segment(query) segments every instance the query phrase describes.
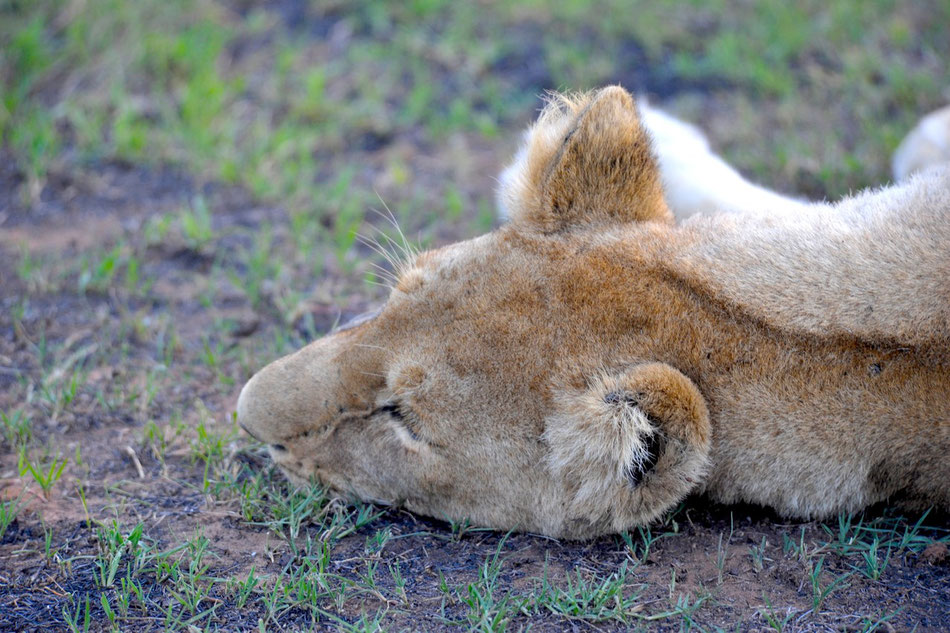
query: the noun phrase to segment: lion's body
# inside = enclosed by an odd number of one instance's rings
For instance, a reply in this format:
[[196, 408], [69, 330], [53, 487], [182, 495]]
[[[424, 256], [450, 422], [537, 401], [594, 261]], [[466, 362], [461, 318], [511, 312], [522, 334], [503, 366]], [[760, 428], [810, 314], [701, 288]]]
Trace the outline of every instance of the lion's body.
[[[722, 216], [692, 222], [660, 240], [658, 264], [693, 300], [661, 300], [652, 306], [665, 319], [651, 355], [685, 371], [705, 397], [713, 426], [712, 466], [705, 489], [719, 501], [753, 501], [794, 516], [822, 516], [894, 497], [906, 504], [950, 506], [950, 254], [950, 177], [942, 180], [922, 180], [831, 206], [816, 206], [792, 223], [771, 224], [768, 220]], [[680, 356], [664, 358], [661, 351], [678, 349]], [[691, 338], [682, 341], [684, 322]]]
[[271, 445], [274, 458], [298, 480], [314, 476], [339, 491], [441, 517], [581, 538], [653, 520], [689, 492], [703, 492], [720, 501], [753, 501], [793, 516], [822, 516], [888, 499], [912, 507], [950, 504], [950, 169], [935, 170], [900, 187], [862, 195], [837, 205], [812, 205], [795, 215], [712, 216], [674, 225], [630, 97], [616, 88], [594, 96], [559, 102], [542, 117], [502, 195], [513, 220], [488, 236], [422, 254], [402, 273], [390, 299], [376, 318], [320, 340], [262, 370], [244, 387], [237, 412], [243, 427]]

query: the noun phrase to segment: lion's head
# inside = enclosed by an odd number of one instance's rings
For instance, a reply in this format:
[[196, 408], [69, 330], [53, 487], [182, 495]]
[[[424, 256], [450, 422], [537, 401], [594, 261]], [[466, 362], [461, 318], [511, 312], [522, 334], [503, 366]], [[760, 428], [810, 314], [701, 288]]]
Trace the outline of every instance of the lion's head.
[[238, 405], [239, 423], [268, 446], [274, 459], [294, 481], [315, 478], [342, 493], [447, 519], [469, 519], [480, 525], [536, 531], [557, 536], [584, 537], [649, 521], [676, 503], [702, 480], [711, 441], [708, 414], [700, 392], [657, 344], [657, 328], [676, 329], [655, 316], [654, 304], [673, 300], [651, 281], [657, 271], [617, 252], [627, 245], [661, 239], [671, 221], [650, 149], [631, 96], [618, 87], [586, 96], [555, 98], [529, 133], [516, 166], [508, 172], [501, 195], [512, 221], [486, 236], [420, 254], [402, 270], [389, 298], [375, 316], [323, 338], [259, 371], [243, 389]]

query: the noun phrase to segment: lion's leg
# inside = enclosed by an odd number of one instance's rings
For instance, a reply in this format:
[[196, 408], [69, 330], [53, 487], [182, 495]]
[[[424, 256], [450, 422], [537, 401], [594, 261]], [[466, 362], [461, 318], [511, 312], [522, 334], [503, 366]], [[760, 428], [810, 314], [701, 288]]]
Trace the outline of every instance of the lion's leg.
[[[642, 122], [653, 138], [668, 204], [676, 217], [681, 220], [692, 215], [720, 212], [731, 212], [775, 214], [799, 211], [806, 202], [782, 195], [747, 181], [733, 168], [711, 151], [707, 140], [699, 129], [641, 101], [640, 107]], [[902, 182], [914, 174], [936, 165], [950, 162], [950, 105], [924, 117], [900, 144], [893, 157], [892, 170], [896, 182]]]
[[901, 142], [892, 159], [892, 171], [896, 181], [904, 181], [913, 174], [938, 164], [950, 162], [950, 105], [924, 116], [918, 124]]
[[641, 120], [653, 139], [654, 151], [657, 157], [668, 205], [679, 221], [693, 215], [723, 212], [736, 213], [759, 213], [770, 215], [799, 212], [807, 202], [782, 195], [749, 182], [710, 149], [708, 142], [699, 129], [641, 101], [640, 106]]

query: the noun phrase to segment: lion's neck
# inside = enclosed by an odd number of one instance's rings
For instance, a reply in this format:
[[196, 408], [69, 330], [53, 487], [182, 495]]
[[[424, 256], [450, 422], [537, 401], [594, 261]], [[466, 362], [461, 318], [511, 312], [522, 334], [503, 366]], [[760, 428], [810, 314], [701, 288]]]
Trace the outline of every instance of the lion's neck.
[[655, 250], [673, 275], [771, 327], [809, 336], [854, 338], [867, 342], [927, 348], [950, 360], [950, 168], [911, 180], [907, 185], [862, 194], [835, 205], [815, 204], [796, 216], [735, 215], [693, 219], [673, 231], [673, 240]]

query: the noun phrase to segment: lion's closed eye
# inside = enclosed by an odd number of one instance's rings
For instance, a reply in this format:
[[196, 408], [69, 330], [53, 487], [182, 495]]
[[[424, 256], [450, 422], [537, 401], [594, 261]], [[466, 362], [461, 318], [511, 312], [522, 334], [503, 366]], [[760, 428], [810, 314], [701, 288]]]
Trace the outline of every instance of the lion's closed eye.
[[395, 401], [390, 401], [376, 409], [375, 413], [381, 415], [392, 428], [403, 443], [412, 446], [427, 443], [420, 435], [418, 425], [418, 418], [406, 404]]

